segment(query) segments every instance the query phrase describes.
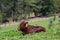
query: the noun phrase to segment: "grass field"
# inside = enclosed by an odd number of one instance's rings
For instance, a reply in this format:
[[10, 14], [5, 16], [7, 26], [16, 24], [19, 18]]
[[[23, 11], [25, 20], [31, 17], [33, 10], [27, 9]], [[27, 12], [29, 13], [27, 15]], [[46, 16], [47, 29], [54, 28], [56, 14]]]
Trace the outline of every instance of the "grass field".
[[58, 23], [58, 19], [57, 17], [55, 22], [53, 22], [53, 26], [52, 24], [51, 29], [49, 29], [49, 19], [42, 20], [34, 22], [30, 22], [29, 24], [34, 25], [40, 25], [46, 28], [46, 32], [33, 33], [31, 34], [25, 35], [23, 36], [21, 31], [17, 31], [18, 24], [14, 25], [7, 26], [3, 27], [0, 27], [0, 40], [60, 40], [60, 25]]

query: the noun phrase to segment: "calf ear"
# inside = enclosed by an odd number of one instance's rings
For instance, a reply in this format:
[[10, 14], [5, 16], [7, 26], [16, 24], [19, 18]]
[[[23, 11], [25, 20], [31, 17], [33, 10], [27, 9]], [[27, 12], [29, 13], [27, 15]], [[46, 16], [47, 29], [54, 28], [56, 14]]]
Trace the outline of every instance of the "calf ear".
[[25, 27], [28, 27], [28, 25], [27, 23]]

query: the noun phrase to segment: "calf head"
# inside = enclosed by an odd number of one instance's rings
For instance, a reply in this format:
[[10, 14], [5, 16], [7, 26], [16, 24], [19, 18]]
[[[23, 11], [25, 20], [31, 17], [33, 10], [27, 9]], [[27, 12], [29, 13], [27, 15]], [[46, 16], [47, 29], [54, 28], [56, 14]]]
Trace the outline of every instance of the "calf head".
[[19, 30], [21, 30], [27, 27], [26, 23], [27, 24], [29, 23], [25, 21], [22, 21], [19, 26], [18, 29]]

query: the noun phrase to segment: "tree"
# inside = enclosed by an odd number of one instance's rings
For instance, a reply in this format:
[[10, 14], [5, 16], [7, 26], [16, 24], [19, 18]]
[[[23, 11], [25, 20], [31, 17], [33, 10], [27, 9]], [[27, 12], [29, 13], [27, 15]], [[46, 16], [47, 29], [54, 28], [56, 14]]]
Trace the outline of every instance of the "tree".
[[43, 16], [46, 16], [48, 12], [49, 15], [53, 13], [54, 12], [55, 12], [54, 0], [29, 0], [31, 1], [28, 0], [28, 3], [27, 0], [24, 1], [28, 4], [25, 5], [28, 5], [32, 10], [35, 14], [35, 16], [38, 16], [41, 12]]
[[[2, 13], [2, 17], [5, 18], [2, 20], [10, 18], [11, 17], [13, 18], [11, 19], [16, 18], [18, 17], [16, 16], [21, 16], [22, 17], [22, 14], [25, 14], [23, 17], [27, 16], [25, 15], [28, 14], [28, 15], [33, 12], [34, 12], [35, 17], [40, 16], [41, 13], [42, 15], [43, 16], [50, 15], [54, 13], [57, 9], [59, 6], [60, 5], [56, 6], [58, 5], [56, 4], [60, 4], [58, 3], [57, 2], [57, 0], [0, 0], [0, 9]], [[56, 2], [55, 2], [55, 1], [56, 1]]]
[[2, 13], [2, 19], [3, 17], [2, 21], [3, 20], [7, 19], [10, 15], [8, 17], [7, 13], [8, 15], [10, 11], [8, 13], [8, 11], [12, 6], [12, 2], [13, 4], [12, 0], [0, 0], [0, 9]]

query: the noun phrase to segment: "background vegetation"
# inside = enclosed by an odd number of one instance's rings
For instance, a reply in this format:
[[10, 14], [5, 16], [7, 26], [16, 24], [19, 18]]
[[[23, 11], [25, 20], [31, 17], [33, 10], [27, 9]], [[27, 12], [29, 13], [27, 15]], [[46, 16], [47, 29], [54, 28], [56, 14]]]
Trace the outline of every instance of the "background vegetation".
[[[47, 16], [55, 13], [60, 11], [60, 0], [0, 0], [0, 13], [1, 11], [0, 15], [3, 17], [0, 17], [1, 20], [9, 19], [10, 22], [10, 19], [14, 20], [12, 19], [16, 18], [20, 20], [21, 19], [25, 19], [31, 17], [44, 16]], [[34, 14], [31, 16], [30, 15], [30, 14]]]

